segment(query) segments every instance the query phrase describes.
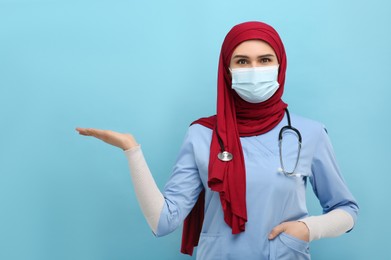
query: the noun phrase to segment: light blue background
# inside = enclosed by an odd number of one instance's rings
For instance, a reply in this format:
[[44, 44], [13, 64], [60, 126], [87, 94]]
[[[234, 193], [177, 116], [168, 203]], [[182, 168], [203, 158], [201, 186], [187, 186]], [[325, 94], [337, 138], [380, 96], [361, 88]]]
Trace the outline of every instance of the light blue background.
[[[179, 253], [181, 229], [164, 238], [154, 238], [139, 209], [131, 184], [126, 159], [120, 150], [89, 138], [79, 136], [74, 130], [76, 126], [101, 128], [133, 133], [141, 144], [158, 185], [162, 188], [169, 175], [187, 127], [195, 119], [215, 113], [217, 63], [221, 44], [225, 35], [234, 24], [250, 20], [260, 20], [272, 24], [281, 34], [288, 56], [288, 71], [284, 98], [292, 112], [324, 122], [328, 128], [344, 176], [361, 207], [359, 221], [354, 231], [340, 238], [315, 241], [311, 244], [314, 259], [389, 259], [391, 176], [389, 168], [391, 142], [389, 137], [390, 121], [389, 111], [391, 60], [391, 6], [387, 0], [273, 1], [222, 1], [201, 0], [197, 1], [40, 0], [0, 0], [0, 259], [48, 260], [53, 259], [191, 259]], [[310, 195], [309, 202], [312, 214], [320, 213], [317, 201]]]

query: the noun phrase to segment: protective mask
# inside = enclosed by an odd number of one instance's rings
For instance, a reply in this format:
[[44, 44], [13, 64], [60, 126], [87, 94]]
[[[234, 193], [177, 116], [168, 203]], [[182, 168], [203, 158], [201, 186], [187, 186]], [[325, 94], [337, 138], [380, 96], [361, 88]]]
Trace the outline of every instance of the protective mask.
[[245, 68], [231, 69], [232, 81], [232, 87], [242, 99], [250, 103], [258, 103], [263, 102], [267, 100], [278, 90], [279, 84], [277, 81], [278, 74], [278, 70], [279, 66], [275, 64], [275, 66]]

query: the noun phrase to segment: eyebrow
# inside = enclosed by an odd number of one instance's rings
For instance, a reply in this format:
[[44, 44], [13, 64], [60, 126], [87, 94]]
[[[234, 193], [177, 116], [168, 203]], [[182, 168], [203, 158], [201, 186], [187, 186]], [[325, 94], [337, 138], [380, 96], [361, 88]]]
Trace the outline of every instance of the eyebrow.
[[[275, 57], [275, 55], [271, 54], [264, 54], [266, 55], [261, 55], [256, 58], [262, 58]], [[249, 56], [243, 55], [242, 55], [238, 54], [240, 55], [236, 55], [231, 59], [245, 58], [249, 58]]]

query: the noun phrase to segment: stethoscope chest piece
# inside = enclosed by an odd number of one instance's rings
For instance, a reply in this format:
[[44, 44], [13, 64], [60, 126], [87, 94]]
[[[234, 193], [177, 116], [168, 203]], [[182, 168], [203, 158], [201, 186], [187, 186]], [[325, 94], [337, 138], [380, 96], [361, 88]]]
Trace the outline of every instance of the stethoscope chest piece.
[[218, 159], [220, 159], [222, 161], [227, 162], [232, 160], [233, 159], [233, 155], [230, 153], [226, 151], [224, 151], [219, 153], [218, 154]]

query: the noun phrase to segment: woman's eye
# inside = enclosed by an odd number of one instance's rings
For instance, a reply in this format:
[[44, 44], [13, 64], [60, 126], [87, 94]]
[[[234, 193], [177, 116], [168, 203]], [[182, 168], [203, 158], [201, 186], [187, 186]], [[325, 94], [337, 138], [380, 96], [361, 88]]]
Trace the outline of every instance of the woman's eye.
[[267, 63], [271, 62], [271, 59], [269, 58], [262, 58], [261, 61], [261, 63]]
[[243, 65], [248, 63], [247, 62], [245, 59], [241, 59], [237, 61], [237, 64]]

